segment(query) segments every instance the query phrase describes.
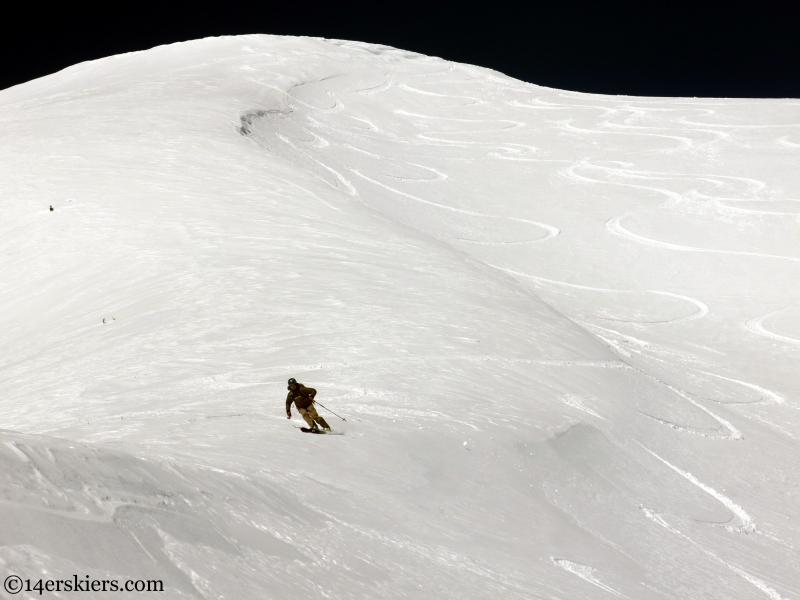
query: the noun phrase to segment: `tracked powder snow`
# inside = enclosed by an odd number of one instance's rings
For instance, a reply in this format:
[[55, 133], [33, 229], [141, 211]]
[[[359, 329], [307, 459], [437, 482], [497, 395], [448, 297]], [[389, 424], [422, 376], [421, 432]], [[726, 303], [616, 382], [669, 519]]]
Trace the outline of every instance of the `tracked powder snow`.
[[[166, 598], [800, 599], [800, 146], [800, 101], [614, 97], [559, 91], [521, 82], [492, 71], [376, 45], [307, 38], [244, 36], [193, 41], [94, 61], [0, 92], [0, 576], [28, 578], [163, 579]], [[318, 399], [348, 420], [323, 413], [341, 436], [304, 436], [283, 409], [289, 376], [319, 390]]]

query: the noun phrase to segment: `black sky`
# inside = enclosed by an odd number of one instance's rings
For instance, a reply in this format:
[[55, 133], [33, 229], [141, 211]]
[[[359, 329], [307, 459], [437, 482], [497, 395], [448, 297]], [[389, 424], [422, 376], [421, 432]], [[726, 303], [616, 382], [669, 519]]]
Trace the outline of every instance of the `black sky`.
[[368, 2], [283, 2], [166, 2], [156, 5], [140, 3], [66, 4], [54, 10], [45, 4], [18, 5], [13, 16], [7, 12], [0, 21], [0, 89], [60, 70], [78, 62], [179, 41], [215, 35], [258, 33], [317, 36], [379, 43], [453, 60], [490, 67], [526, 81], [557, 88], [611, 94], [731, 97], [800, 97], [800, 12], [797, 1], [709, 2], [503, 2], [395, 2], [387, 0]]

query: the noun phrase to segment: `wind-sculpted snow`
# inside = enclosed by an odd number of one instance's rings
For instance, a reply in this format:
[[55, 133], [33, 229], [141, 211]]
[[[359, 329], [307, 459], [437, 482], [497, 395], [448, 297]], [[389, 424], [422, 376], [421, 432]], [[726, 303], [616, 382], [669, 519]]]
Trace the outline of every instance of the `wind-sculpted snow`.
[[[246, 36], [189, 42], [87, 63], [0, 93], [0, 332], [0, 576], [163, 579], [169, 598], [800, 598], [799, 477], [800, 229], [800, 102], [782, 101], [608, 97], [540, 88], [484, 69], [376, 45], [316, 39]], [[285, 382], [291, 376], [318, 389], [320, 402], [348, 420], [321, 411], [339, 436], [304, 435], [284, 415]]]

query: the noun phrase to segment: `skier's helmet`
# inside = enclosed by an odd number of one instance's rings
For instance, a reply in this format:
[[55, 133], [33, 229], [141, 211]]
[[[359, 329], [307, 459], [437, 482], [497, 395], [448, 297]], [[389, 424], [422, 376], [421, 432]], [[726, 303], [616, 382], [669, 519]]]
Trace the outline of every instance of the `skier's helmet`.
[[296, 379], [292, 378], [291, 377], [288, 381], [288, 385], [290, 386], [292, 385], [296, 385], [297, 383]]

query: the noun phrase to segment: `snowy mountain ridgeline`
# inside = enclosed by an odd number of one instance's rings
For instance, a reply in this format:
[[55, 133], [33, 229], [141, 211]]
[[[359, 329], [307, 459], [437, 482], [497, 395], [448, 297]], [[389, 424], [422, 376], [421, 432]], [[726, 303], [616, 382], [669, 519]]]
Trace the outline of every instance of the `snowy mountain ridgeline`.
[[[247, 36], [193, 41], [91, 62], [0, 92], [0, 545], [0, 576], [161, 580], [168, 598], [800, 599], [800, 188], [800, 101], [608, 97], [541, 88], [480, 68], [374, 45], [318, 39]], [[348, 420], [320, 411], [340, 435], [304, 435], [284, 413], [287, 378], [315, 387], [320, 401]]]

